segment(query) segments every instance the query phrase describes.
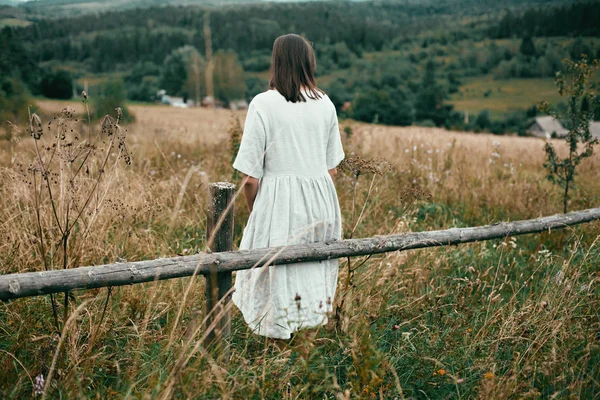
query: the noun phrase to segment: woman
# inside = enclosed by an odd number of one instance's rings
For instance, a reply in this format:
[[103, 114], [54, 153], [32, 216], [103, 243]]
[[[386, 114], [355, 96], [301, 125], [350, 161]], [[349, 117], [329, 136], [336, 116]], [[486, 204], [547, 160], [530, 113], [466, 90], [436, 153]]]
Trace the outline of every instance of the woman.
[[[341, 218], [338, 200], [333, 181], [337, 166], [344, 157], [335, 107], [325, 93], [315, 85], [316, 60], [311, 45], [301, 36], [289, 34], [275, 39], [272, 55], [269, 90], [256, 96], [249, 107], [240, 148], [233, 167], [243, 173], [243, 188], [250, 215], [239, 249], [248, 249], [337, 240], [341, 239]], [[266, 267], [237, 272], [232, 302], [241, 310], [246, 322], [255, 333], [276, 339], [289, 339], [294, 331], [319, 326], [327, 322], [326, 312], [331, 311], [337, 282], [338, 260], [325, 261]]]

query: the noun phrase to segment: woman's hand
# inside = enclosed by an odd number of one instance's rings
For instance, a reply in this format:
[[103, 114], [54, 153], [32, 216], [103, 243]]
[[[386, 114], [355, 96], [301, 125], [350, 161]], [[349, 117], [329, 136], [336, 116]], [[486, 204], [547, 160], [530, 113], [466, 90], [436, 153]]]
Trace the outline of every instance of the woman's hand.
[[242, 182], [244, 194], [248, 210], [251, 214], [253, 207], [258, 190], [259, 184], [259, 179], [243, 174]]
[[332, 180], [334, 180], [334, 179], [337, 174], [337, 168], [333, 168], [333, 169], [328, 170], [328, 172], [330, 175]]

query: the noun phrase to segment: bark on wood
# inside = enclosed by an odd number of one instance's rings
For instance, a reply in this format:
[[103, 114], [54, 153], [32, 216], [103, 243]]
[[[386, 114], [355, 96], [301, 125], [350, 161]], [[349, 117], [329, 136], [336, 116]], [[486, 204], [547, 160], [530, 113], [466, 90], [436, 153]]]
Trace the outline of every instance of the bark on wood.
[[[209, 208], [207, 212], [207, 240], [209, 251], [216, 252], [232, 251], [233, 246], [234, 216], [234, 207], [236, 185], [221, 182], [210, 184], [209, 189]], [[232, 285], [232, 271], [217, 272], [217, 264], [210, 264], [210, 272], [206, 277], [206, 287], [207, 313], [209, 317], [206, 321], [207, 328], [212, 324], [216, 316], [220, 319], [217, 323], [215, 328], [207, 337], [205, 345], [215, 342], [220, 342], [222, 338], [227, 338], [230, 333], [231, 319], [230, 312], [225, 312], [226, 306], [231, 297], [228, 293]], [[226, 344], [224, 343], [223, 353], [227, 353]]]
[[319, 243], [229, 252], [202, 254], [145, 261], [120, 263], [63, 270], [33, 272], [0, 276], [0, 300], [4, 300], [62, 292], [69, 290], [116, 286], [189, 276], [197, 273], [207, 275], [212, 269], [220, 272], [233, 271], [268, 265], [311, 261], [372, 254], [457, 244], [487, 240], [560, 229], [600, 219], [600, 207], [586, 210], [529, 220], [499, 223], [485, 226], [400, 234], [360, 239], [345, 240], [327, 243]]

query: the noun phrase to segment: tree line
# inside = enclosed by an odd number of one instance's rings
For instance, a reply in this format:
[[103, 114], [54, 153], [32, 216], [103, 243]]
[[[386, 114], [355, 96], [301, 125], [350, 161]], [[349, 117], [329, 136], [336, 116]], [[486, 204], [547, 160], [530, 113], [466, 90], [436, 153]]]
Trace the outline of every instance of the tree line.
[[[215, 96], [224, 102], [242, 98], [249, 99], [266, 88], [265, 72], [269, 67], [273, 38], [291, 31], [303, 34], [312, 41], [318, 58], [318, 75], [325, 78], [322, 84], [340, 111], [364, 121], [403, 125], [415, 123], [501, 132], [508, 129], [524, 131], [524, 120], [534, 115], [536, 111], [524, 111], [493, 126], [488, 114], [483, 113], [465, 127], [464, 116], [447, 104], [447, 97], [458, 90], [464, 77], [491, 73], [497, 78], [553, 76], [565, 56], [584, 52], [593, 56], [600, 53], [600, 45], [580, 37], [566, 47], [540, 38], [546, 35], [587, 34], [594, 33], [585, 15], [595, 16], [597, 12], [590, 2], [523, 10], [514, 6], [520, 2], [501, 0], [490, 6], [468, 0], [464, 9], [457, 10], [452, 0], [419, 3], [392, 1], [371, 3], [329, 2], [282, 4], [277, 3], [211, 8], [170, 6], [154, 7], [59, 19], [42, 19], [27, 28], [4, 28], [0, 33], [0, 97], [13, 96], [25, 87], [33, 94], [66, 99], [83, 88], [72, 86], [75, 79], [90, 73], [118, 74], [123, 78], [109, 90], [135, 101], [153, 101], [159, 88], [188, 99], [207, 95], [203, 78], [207, 66], [203, 20], [209, 12], [215, 67]], [[461, 21], [460, 17], [492, 11], [481, 27], [480, 16]], [[507, 37], [519, 37], [517, 46], [495, 40]], [[509, 12], [495, 13], [501, 5], [511, 5]], [[553, 18], [556, 26], [551, 29], [545, 27]], [[562, 14], [566, 23], [556, 24]]]

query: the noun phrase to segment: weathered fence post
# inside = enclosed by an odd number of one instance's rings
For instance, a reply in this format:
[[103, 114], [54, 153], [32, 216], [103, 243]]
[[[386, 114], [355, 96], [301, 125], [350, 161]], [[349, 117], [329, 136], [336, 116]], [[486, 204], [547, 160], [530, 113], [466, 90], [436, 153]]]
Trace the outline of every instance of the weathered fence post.
[[[207, 218], [207, 244], [210, 252], [220, 252], [232, 250], [233, 243], [234, 215], [235, 185], [227, 182], [217, 182], [209, 185], [209, 196]], [[216, 326], [207, 336], [206, 344], [217, 343], [224, 346], [230, 332], [231, 317], [230, 312], [226, 310], [226, 306], [230, 299], [230, 295], [220, 303], [220, 301], [230, 290], [232, 286], [232, 272], [216, 272], [217, 264], [211, 264], [210, 272], [206, 277], [206, 294], [207, 304], [206, 311], [210, 316], [205, 323], [207, 329], [216, 321]]]

